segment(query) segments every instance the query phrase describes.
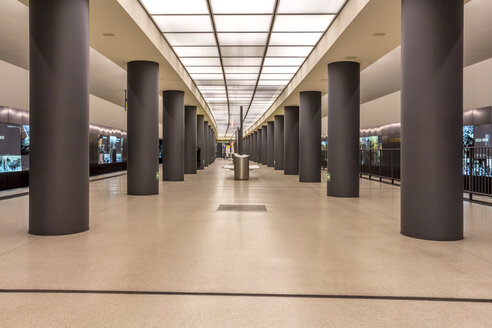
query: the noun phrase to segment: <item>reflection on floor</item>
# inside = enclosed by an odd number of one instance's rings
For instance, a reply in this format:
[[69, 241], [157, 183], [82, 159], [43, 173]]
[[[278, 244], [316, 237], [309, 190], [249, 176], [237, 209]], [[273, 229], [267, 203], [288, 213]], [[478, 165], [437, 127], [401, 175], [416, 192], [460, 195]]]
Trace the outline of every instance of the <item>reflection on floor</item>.
[[[279, 171], [264, 167], [251, 172], [250, 181], [233, 181], [233, 172], [221, 168], [222, 160], [195, 175], [187, 175], [184, 182], [160, 182], [160, 195], [145, 197], [126, 196], [126, 175], [91, 183], [91, 230], [80, 234], [57, 237], [40, 237], [27, 234], [28, 196], [0, 201], [0, 289], [24, 289], [189, 292], [212, 293], [208, 295], [185, 295], [0, 293], [0, 327], [98, 327], [172, 326], [187, 327], [324, 327], [330, 326], [399, 327], [489, 327], [492, 320], [492, 303], [447, 302], [412, 300], [394, 300], [239, 296], [218, 296], [214, 293], [291, 294], [398, 296], [469, 298], [492, 298], [492, 207], [465, 202], [465, 240], [457, 242], [435, 242], [412, 239], [399, 234], [399, 187], [361, 180], [361, 197], [357, 199], [326, 198], [326, 184], [298, 183], [298, 176], [285, 176]], [[216, 211], [220, 204], [241, 204], [266, 205], [267, 212], [243, 211]]]

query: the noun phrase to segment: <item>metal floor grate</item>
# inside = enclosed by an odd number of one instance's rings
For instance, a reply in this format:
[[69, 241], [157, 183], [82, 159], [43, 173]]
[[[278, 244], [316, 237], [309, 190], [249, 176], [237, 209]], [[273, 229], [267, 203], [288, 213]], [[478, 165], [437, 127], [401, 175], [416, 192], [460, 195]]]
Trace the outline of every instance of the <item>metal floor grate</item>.
[[226, 205], [222, 204], [218, 207], [217, 211], [229, 211], [248, 212], [266, 212], [267, 210], [265, 205]]

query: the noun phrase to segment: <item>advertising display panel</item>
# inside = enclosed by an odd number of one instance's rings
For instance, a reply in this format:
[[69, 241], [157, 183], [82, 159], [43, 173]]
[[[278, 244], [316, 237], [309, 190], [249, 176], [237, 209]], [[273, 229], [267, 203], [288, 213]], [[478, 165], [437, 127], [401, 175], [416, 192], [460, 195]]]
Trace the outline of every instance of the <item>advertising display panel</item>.
[[473, 147], [474, 145], [474, 129], [473, 125], [465, 125], [467, 126], [463, 126], [463, 146], [466, 147]]
[[17, 172], [22, 170], [21, 155], [21, 138], [20, 127], [19, 125], [4, 123], [0, 123], [0, 173], [9, 172]]
[[474, 132], [472, 135], [472, 139], [474, 139], [474, 146], [477, 147], [491, 147], [492, 128], [492, 124], [482, 124], [484, 125], [479, 125], [474, 127]]

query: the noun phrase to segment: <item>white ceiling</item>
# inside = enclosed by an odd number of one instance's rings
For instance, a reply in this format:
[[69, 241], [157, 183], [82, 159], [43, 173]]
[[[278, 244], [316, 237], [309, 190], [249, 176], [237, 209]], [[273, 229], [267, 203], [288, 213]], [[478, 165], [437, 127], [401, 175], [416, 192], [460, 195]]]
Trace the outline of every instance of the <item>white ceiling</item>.
[[[262, 57], [265, 52], [265, 44], [245, 47], [237, 46], [242, 41], [254, 42], [262, 38], [259, 33], [270, 34], [265, 30], [267, 23], [258, 23], [251, 27], [249, 39], [232, 40], [233, 44], [224, 47], [221, 42], [227, 42], [229, 37], [238, 33], [227, 33], [233, 29], [239, 31], [246, 28], [241, 19], [254, 20], [273, 16], [270, 7], [272, 1], [253, 0], [246, 3], [227, 0], [211, 1], [216, 28], [220, 35], [219, 42], [223, 64], [219, 60], [217, 43], [202, 47], [191, 47], [175, 46], [174, 50], [188, 70], [208, 102], [221, 129], [227, 126], [228, 119], [223, 74], [231, 85], [229, 97], [231, 108], [232, 131], [238, 123], [237, 106], [243, 105], [246, 109], [252, 97], [252, 89], [247, 80], [259, 81], [268, 75], [278, 81], [289, 81], [312, 47], [269, 47], [262, 66]], [[390, 94], [400, 89], [400, 57], [399, 40], [389, 32], [397, 29], [398, 24], [390, 20], [384, 25], [382, 18], [373, 14], [382, 8], [388, 8], [388, 16], [398, 16], [398, 0], [367, 0], [363, 14], [358, 15], [356, 24], [349, 24], [339, 40], [330, 48], [324, 58], [307, 73], [297, 88], [290, 90], [278, 109], [285, 104], [296, 104], [299, 90], [320, 90], [326, 93], [327, 86], [325, 61], [334, 56], [329, 53], [336, 53], [336, 57], [357, 54], [364, 63], [361, 75], [361, 99], [362, 103]], [[128, 43], [118, 37], [129, 33], [119, 33], [114, 45], [98, 35], [103, 32], [117, 30], [112, 23], [102, 28], [97, 21], [108, 23], [107, 12], [104, 16], [91, 19], [91, 26], [96, 21], [97, 31], [91, 31], [91, 46], [94, 39], [102, 54], [92, 48], [91, 56], [90, 89], [93, 94], [120, 106], [124, 106], [124, 90], [126, 86], [125, 52], [115, 44], [124, 45]], [[1, 0], [0, 7], [2, 18], [0, 22], [0, 59], [24, 68], [28, 67], [28, 8], [15, 0]], [[473, 0], [465, 6], [465, 66], [492, 57], [492, 26], [489, 22], [492, 15], [492, 0]], [[369, 26], [369, 33], [386, 27], [389, 34], [378, 43], [371, 39], [371, 47], [380, 50], [368, 57], [363, 56], [352, 46], [360, 44], [360, 39], [353, 39]], [[264, 87], [264, 92], [257, 91], [258, 106], [248, 117], [246, 124], [254, 123], [275, 99], [284, 84]], [[287, 32], [293, 25], [298, 32], [310, 30], [302, 25], [289, 24], [288, 15], [278, 15], [275, 22], [277, 30]], [[189, 32], [189, 25], [179, 20], [174, 22], [170, 19], [165, 21], [163, 30], [172, 27], [173, 31]], [[161, 82], [165, 87], [178, 85], [179, 74], [171, 75], [165, 67], [164, 80], [161, 76]], [[283, 7], [283, 14], [289, 7], [297, 14], [299, 0], [281, 0], [278, 11]], [[208, 9], [202, 6], [189, 6], [189, 1], [175, 2], [201, 11], [197, 19], [210, 18]], [[225, 15], [233, 10], [237, 13], [253, 13], [250, 8], [255, 8], [255, 15], [234, 16], [235, 20]], [[207, 34], [211, 27], [204, 20], [200, 28]], [[122, 18], [112, 11], [116, 21], [121, 22]], [[316, 5], [319, 1], [314, 0], [302, 3]], [[348, 0], [352, 3], [362, 2], [366, 0]], [[293, 15], [301, 22], [303, 15]], [[314, 25], [324, 27], [319, 19]], [[193, 104], [195, 98], [188, 98], [188, 103]], [[207, 0], [192, 0], [203, 4]], [[179, 41], [187, 33], [181, 33]], [[110, 0], [114, 2], [126, 2], [121, 0]], [[284, 1], [292, 2], [288, 7]], [[214, 81], [217, 76], [223, 79]], [[232, 2], [234, 9], [229, 8]], [[107, 49], [102, 45], [110, 45]], [[117, 59], [112, 54], [118, 54]]]
[[[197, 106], [198, 113], [205, 115], [206, 120], [210, 122], [214, 130], [216, 130], [215, 122], [208, 108], [188, 76], [184, 75], [182, 67], [179, 63], [173, 63], [172, 57], [167, 56], [165, 45], [152, 43], [149, 38], [129, 15], [123, 8], [119, 0], [109, 1], [91, 1], [90, 70], [89, 90], [91, 94], [124, 108], [126, 83], [126, 62], [137, 59], [157, 61], [160, 65], [160, 90], [177, 89], [185, 91], [185, 104]], [[29, 62], [29, 49], [28, 31], [29, 11], [26, 0], [0, 0], [0, 12], [2, 16], [0, 23], [0, 59], [28, 70]], [[116, 32], [114, 37], [104, 37], [105, 32]], [[133, 0], [140, 8], [148, 19], [147, 15], [137, 0]], [[152, 27], [158, 33], [153, 23]]]
[[[361, 103], [387, 95], [391, 94], [400, 89], [401, 78], [399, 48], [401, 41], [401, 0], [349, 0], [347, 4], [326, 34], [300, 70], [272, 106], [247, 132], [248, 134], [259, 128], [276, 115], [282, 114], [284, 105], [299, 105], [299, 91], [314, 90], [322, 91], [324, 95], [328, 93], [327, 64], [334, 61], [347, 60], [349, 56], [355, 56], [354, 60], [361, 63]], [[491, 57], [491, 26], [490, 22], [492, 1], [488, 0], [465, 0], [465, 65]], [[375, 37], [375, 33], [386, 33], [381, 37]], [[348, 19], [348, 23], [343, 22]]]
[[[473, 0], [465, 5], [464, 36], [464, 66], [467, 67], [492, 57], [492, 0]], [[401, 90], [401, 47], [398, 46], [373, 64], [368, 67], [361, 72], [361, 103], [365, 103], [370, 101]]]
[[[29, 68], [29, 8], [23, 4], [16, 0], [0, 0], [0, 11], [2, 18], [0, 21], [0, 59], [20, 67], [27, 69]], [[90, 82], [89, 86], [91, 94], [123, 107], [125, 103], [126, 75], [126, 71], [102, 55], [98, 52], [91, 48], [90, 51]]]
[[189, 73], [214, 114], [220, 135], [233, 135], [240, 120], [239, 110], [242, 105], [247, 116], [244, 122], [246, 128], [253, 124], [272, 104], [286, 86], [330, 25], [347, 0], [257, 0], [241, 1], [219, 0], [140, 0]]

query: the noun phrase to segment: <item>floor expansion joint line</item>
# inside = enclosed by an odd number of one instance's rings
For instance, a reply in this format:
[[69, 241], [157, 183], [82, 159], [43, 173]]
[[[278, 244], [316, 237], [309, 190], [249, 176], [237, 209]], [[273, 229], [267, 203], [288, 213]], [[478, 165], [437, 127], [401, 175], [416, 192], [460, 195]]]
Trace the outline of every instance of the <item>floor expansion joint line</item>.
[[360, 300], [402, 301], [415, 301], [438, 302], [473, 303], [492, 303], [492, 298], [476, 298], [442, 297], [397, 296], [371, 295], [355, 295], [333, 294], [287, 294], [265, 293], [244, 293], [222, 292], [201, 292], [157, 291], [117, 290], [93, 290], [71, 289], [0, 289], [0, 294], [85, 294], [128, 295], [144, 295], [167, 296], [191, 296], [226, 297], [280, 298], [327, 299]]

